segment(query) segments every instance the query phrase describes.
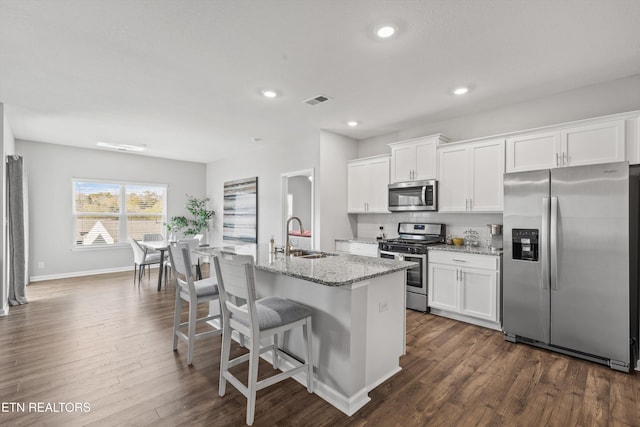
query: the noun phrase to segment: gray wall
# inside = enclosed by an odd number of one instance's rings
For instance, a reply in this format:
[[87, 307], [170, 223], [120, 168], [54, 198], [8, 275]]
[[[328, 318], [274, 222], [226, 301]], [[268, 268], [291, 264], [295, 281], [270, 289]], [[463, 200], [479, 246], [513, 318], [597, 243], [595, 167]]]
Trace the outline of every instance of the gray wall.
[[[351, 236], [353, 224], [346, 212], [346, 161], [357, 157], [357, 142], [352, 139], [321, 130], [310, 134], [296, 141], [267, 143], [264, 147], [242, 155], [213, 162], [207, 165], [207, 193], [212, 199], [216, 210], [222, 213], [222, 195], [224, 182], [258, 175], [258, 243], [266, 243], [273, 234], [278, 245], [283, 243], [279, 241], [283, 235], [284, 220], [282, 213], [281, 174], [313, 168], [315, 172], [314, 187], [314, 249], [334, 250], [334, 239], [338, 237]], [[222, 244], [222, 216], [216, 216], [213, 244]]]
[[[23, 156], [29, 184], [30, 268], [32, 279], [73, 276], [88, 272], [114, 271], [133, 267], [133, 255], [128, 243], [121, 246], [108, 248], [72, 249], [72, 178], [126, 181], [164, 184], [168, 184], [167, 217], [185, 214], [186, 193], [199, 197], [205, 196], [206, 164], [156, 158], [139, 155], [17, 140], [16, 152]], [[38, 262], [44, 262], [44, 268], [37, 268]]]
[[[419, 120], [406, 126], [401, 130], [380, 136], [361, 140], [358, 147], [358, 157], [363, 157], [390, 153], [387, 143], [438, 133], [442, 133], [455, 140], [462, 140], [482, 137], [571, 121], [636, 110], [640, 110], [640, 73], [629, 77], [589, 86], [526, 102], [511, 105], [483, 112], [442, 121]], [[474, 96], [471, 92], [468, 96]]]
[[207, 194], [212, 200], [212, 207], [217, 213], [214, 220], [212, 245], [222, 245], [223, 197], [223, 187], [225, 182], [254, 176], [258, 176], [258, 243], [267, 243], [272, 235], [278, 245], [283, 235], [284, 220], [282, 216], [281, 174], [300, 170], [317, 168], [318, 136], [317, 131], [307, 135], [301, 135], [299, 140], [281, 142], [265, 141], [253, 151], [237, 156], [223, 159], [207, 164], [206, 171], [206, 182]]
[[356, 224], [354, 218], [346, 214], [347, 210], [347, 171], [346, 162], [357, 157], [358, 144], [356, 140], [327, 131], [320, 131], [320, 146], [319, 157], [320, 171], [316, 188], [319, 194], [317, 215], [320, 219], [318, 230], [320, 239], [318, 248], [322, 250], [331, 251], [335, 250], [335, 238], [351, 237], [354, 233]]

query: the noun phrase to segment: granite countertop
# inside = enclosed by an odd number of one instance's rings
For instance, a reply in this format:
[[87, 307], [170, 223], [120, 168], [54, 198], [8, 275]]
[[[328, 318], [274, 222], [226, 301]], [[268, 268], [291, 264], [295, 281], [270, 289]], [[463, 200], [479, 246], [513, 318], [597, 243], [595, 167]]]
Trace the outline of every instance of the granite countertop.
[[269, 252], [268, 243], [258, 245], [247, 245], [212, 248], [200, 248], [193, 252], [203, 255], [210, 255], [213, 250], [217, 249], [240, 254], [249, 254], [254, 257], [256, 269], [277, 273], [329, 286], [342, 286], [403, 270], [413, 267], [416, 263], [355, 255], [333, 254], [324, 258], [308, 259], [297, 257], [286, 256], [281, 252], [273, 254]]
[[376, 244], [376, 246], [379, 242], [380, 241], [374, 238], [336, 238], [335, 241], [350, 242], [359, 243], [372, 244]]
[[428, 248], [429, 251], [443, 251], [465, 253], [473, 254], [486, 255], [498, 256], [502, 255], [503, 249], [492, 250], [485, 246], [467, 247], [463, 245], [459, 246], [451, 245], [441, 244], [439, 245], [430, 245]]

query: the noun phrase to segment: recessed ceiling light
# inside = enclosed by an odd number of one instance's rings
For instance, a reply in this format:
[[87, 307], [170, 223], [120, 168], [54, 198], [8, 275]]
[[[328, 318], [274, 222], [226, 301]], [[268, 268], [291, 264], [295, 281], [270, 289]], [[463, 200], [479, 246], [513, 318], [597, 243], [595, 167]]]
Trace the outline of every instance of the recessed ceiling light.
[[262, 138], [257, 137], [253, 137], [255, 138], [252, 138], [252, 142], [261, 142], [262, 140]]
[[97, 142], [96, 145], [100, 147], [107, 148], [115, 149], [116, 150], [123, 151], [140, 152], [146, 150], [146, 145], [144, 144], [133, 145], [129, 144], [114, 144], [106, 142]]
[[379, 27], [376, 31], [376, 33], [377, 37], [385, 39], [390, 37], [394, 35], [396, 31], [396, 28], [392, 26], [386, 25], [385, 26]]
[[347, 125], [351, 127], [355, 127], [359, 125], [359, 122], [355, 121], [351, 120], [353, 121], [349, 121], [348, 120]]
[[462, 95], [467, 93], [469, 89], [466, 87], [461, 87], [457, 88], [452, 92], [456, 95]]
[[262, 95], [267, 98], [276, 98], [278, 95], [279, 94], [275, 91], [270, 89], [266, 89], [261, 91]]

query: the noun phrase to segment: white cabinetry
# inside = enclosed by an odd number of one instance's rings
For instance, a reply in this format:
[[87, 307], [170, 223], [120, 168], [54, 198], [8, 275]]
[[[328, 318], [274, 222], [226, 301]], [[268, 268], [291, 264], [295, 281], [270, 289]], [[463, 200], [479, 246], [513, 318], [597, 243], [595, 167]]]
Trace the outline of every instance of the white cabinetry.
[[428, 305], [433, 313], [443, 315], [483, 326], [499, 329], [501, 320], [500, 311], [500, 256], [470, 254], [432, 250], [429, 252], [428, 277]]
[[561, 128], [556, 131], [550, 132], [518, 135], [507, 139], [506, 151], [507, 161], [506, 172], [514, 172], [559, 167], [624, 161], [626, 157], [625, 134], [625, 120], [614, 120]]
[[373, 257], [378, 257], [378, 246], [377, 242], [366, 243], [364, 242], [358, 242], [343, 240], [336, 240], [335, 244], [336, 252], [357, 255]]
[[348, 173], [347, 178], [347, 208], [349, 213], [384, 213], [388, 212], [389, 157], [385, 155], [350, 161], [347, 164]]
[[391, 183], [429, 179], [435, 179], [437, 175], [436, 151], [439, 143], [448, 141], [448, 138], [440, 134], [389, 144], [391, 148]]
[[450, 212], [470, 211], [477, 212], [494, 212], [503, 210], [504, 140], [491, 140], [477, 143], [438, 148], [439, 160], [439, 211]]

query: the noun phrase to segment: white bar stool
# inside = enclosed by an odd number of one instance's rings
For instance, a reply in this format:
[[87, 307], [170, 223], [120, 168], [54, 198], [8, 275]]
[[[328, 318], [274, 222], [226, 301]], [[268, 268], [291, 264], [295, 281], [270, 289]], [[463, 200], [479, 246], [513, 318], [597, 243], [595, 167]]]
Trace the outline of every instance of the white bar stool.
[[[247, 398], [247, 410], [246, 423], [251, 426], [254, 420], [256, 395], [257, 391], [290, 377], [302, 371], [306, 371], [308, 393], [313, 393], [313, 366], [311, 362], [312, 346], [311, 311], [307, 308], [294, 302], [276, 297], [256, 298], [255, 280], [253, 258], [247, 255], [238, 255], [214, 250], [214, 260], [223, 318], [223, 331], [219, 391], [220, 397], [225, 395], [226, 384], [227, 380]], [[304, 364], [278, 349], [277, 334], [297, 327], [302, 327], [303, 336], [306, 343], [306, 352]], [[257, 382], [259, 355], [268, 351], [273, 351], [273, 368], [279, 369], [279, 357], [284, 357], [296, 367]], [[248, 343], [249, 353], [229, 361], [232, 330], [236, 330], [241, 335], [249, 338]], [[227, 369], [249, 360], [248, 386], [243, 384]], [[273, 344], [261, 348], [259, 340], [264, 337], [273, 337]], [[246, 301], [246, 305], [240, 306], [235, 303], [238, 297]]]

